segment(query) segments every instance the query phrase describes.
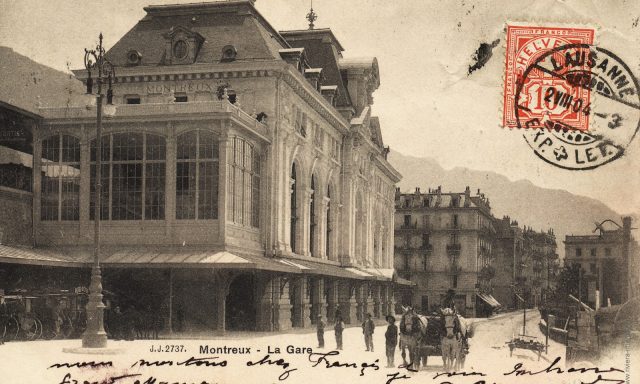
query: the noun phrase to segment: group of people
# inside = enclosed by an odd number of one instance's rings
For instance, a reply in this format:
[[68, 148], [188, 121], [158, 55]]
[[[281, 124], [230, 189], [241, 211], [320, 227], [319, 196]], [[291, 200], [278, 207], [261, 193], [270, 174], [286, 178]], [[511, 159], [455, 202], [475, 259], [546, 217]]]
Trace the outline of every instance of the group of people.
[[[386, 315], [387, 327], [385, 334], [385, 342], [387, 362], [387, 368], [394, 367], [394, 363], [395, 349], [398, 344], [398, 328], [395, 324], [395, 317], [391, 315]], [[366, 351], [374, 352], [373, 337], [375, 328], [375, 324], [370, 313], [368, 313], [365, 320], [362, 323], [362, 332], [363, 332]], [[336, 350], [343, 350], [343, 331], [346, 327], [342, 317], [338, 315], [334, 325], [334, 330], [336, 342]], [[326, 325], [322, 319], [322, 315], [319, 315], [316, 323], [318, 343], [318, 348], [324, 348], [325, 344], [324, 337], [324, 333]]]

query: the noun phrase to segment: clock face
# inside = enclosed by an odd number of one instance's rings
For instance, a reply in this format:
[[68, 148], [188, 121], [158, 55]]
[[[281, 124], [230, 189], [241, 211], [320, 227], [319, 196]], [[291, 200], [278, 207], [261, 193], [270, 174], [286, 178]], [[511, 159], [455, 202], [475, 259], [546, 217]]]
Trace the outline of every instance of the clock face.
[[187, 54], [188, 46], [187, 42], [183, 40], [179, 40], [174, 43], [173, 47], [173, 51], [174, 57], [179, 58], [177, 59], [182, 59], [186, 58]]

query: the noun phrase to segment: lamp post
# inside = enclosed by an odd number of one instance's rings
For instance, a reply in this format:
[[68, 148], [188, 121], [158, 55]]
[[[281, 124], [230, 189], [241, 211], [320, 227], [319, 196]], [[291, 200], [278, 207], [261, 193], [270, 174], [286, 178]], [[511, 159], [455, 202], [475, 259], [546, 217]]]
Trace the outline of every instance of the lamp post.
[[101, 180], [102, 156], [102, 117], [103, 101], [102, 86], [105, 81], [108, 85], [107, 92], [107, 104], [112, 104], [112, 82], [115, 77], [114, 66], [104, 57], [105, 53], [102, 43], [104, 36], [100, 33], [98, 46], [91, 50], [85, 49], [84, 63], [88, 73], [87, 84], [87, 94], [92, 94], [93, 82], [92, 71], [97, 71], [95, 79], [97, 83], [97, 118], [96, 143], [95, 200], [93, 264], [91, 274], [91, 281], [89, 289], [89, 299], [87, 305], [87, 327], [82, 338], [82, 348], [105, 348], [107, 344], [107, 337], [104, 327], [104, 308], [102, 290], [102, 281], [100, 265], [100, 224], [102, 188]]

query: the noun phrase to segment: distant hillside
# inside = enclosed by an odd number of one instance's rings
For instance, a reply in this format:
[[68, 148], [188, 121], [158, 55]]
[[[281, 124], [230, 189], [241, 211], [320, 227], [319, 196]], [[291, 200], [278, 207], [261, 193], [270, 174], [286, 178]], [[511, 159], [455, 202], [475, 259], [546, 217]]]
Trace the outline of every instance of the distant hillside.
[[564, 256], [564, 239], [566, 234], [590, 234], [595, 227], [594, 223], [608, 218], [620, 223], [620, 215], [598, 200], [582, 196], [574, 195], [564, 190], [556, 190], [539, 187], [526, 180], [511, 181], [504, 176], [490, 171], [477, 171], [459, 167], [449, 170], [443, 169], [434, 159], [410, 157], [393, 151], [389, 155], [389, 162], [404, 176], [399, 185], [403, 192], [415, 191], [415, 187], [420, 187], [422, 191], [439, 186], [446, 192], [463, 191], [468, 184], [474, 194], [478, 188], [489, 198], [493, 214], [500, 219], [505, 214], [518, 221], [520, 226], [527, 225], [537, 230], [553, 228], [556, 234], [559, 255]]

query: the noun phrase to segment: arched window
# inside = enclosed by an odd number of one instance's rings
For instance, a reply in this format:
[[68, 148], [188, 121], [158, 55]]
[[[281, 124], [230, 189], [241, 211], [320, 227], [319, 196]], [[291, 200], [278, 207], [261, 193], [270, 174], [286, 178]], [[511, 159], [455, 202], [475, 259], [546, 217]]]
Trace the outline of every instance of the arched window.
[[219, 159], [218, 142], [212, 132], [204, 131], [190, 131], [177, 136], [176, 179], [176, 219], [206, 220], [218, 218], [218, 195]]
[[259, 227], [260, 187], [260, 157], [258, 151], [248, 142], [244, 139], [236, 136], [233, 140], [233, 157], [230, 165], [229, 174], [229, 213], [228, 218], [232, 221], [239, 224], [255, 227]]
[[332, 212], [331, 211], [331, 189], [329, 185], [327, 188], [327, 199], [326, 222], [325, 231], [326, 229], [325, 238], [325, 252], [327, 259], [331, 259], [332, 256], [331, 251], [331, 246], [332, 242], [331, 241], [332, 223], [331, 216]]
[[296, 250], [296, 233], [297, 211], [297, 184], [296, 165], [294, 162], [291, 169], [290, 188], [290, 245], [293, 252], [297, 251]]
[[[165, 176], [166, 142], [164, 137], [157, 135], [141, 133], [128, 132], [103, 135], [102, 140], [102, 168], [101, 172], [102, 186], [101, 220], [163, 220], [165, 216]], [[91, 183], [90, 219], [95, 219], [95, 179], [96, 143], [95, 138], [91, 144], [91, 168], [90, 173]]]
[[79, 220], [80, 165], [80, 140], [70, 135], [54, 135], [42, 141], [42, 159], [41, 208], [41, 220], [48, 221], [56, 221], [65, 220], [74, 221]]
[[316, 235], [316, 199], [316, 195], [315, 191], [316, 187], [316, 179], [315, 175], [312, 175], [311, 180], [311, 189], [309, 205], [309, 212], [310, 216], [309, 225], [309, 250], [312, 257], [316, 252], [316, 248], [315, 244], [317, 236]]

